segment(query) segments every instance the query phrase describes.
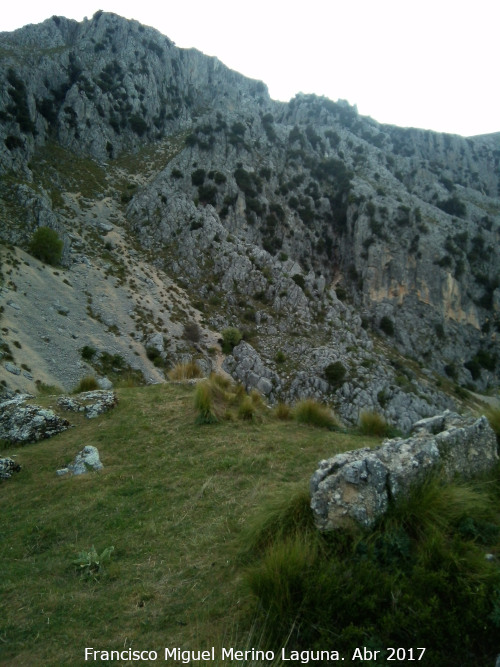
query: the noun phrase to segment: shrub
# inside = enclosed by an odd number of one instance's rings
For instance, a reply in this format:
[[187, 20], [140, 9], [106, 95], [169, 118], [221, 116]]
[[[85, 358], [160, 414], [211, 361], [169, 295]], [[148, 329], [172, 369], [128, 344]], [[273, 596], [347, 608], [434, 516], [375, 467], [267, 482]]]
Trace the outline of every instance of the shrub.
[[359, 421], [359, 426], [360, 430], [363, 435], [380, 437], [387, 436], [389, 431], [389, 428], [387, 423], [383, 416], [373, 411], [364, 411], [360, 414]]
[[342, 384], [346, 374], [346, 369], [340, 361], [336, 361], [328, 365], [324, 370], [324, 374], [327, 380], [331, 387], [336, 388], [340, 387]]
[[52, 265], [56, 265], [61, 261], [63, 246], [63, 242], [59, 237], [56, 231], [47, 227], [39, 227], [34, 233], [30, 243], [29, 250], [32, 255], [43, 262]]
[[331, 410], [326, 406], [317, 402], [313, 399], [306, 399], [296, 404], [294, 411], [294, 418], [300, 423], [321, 427], [324, 427], [332, 430], [339, 425]]
[[96, 390], [100, 388], [95, 377], [93, 376], [88, 376], [81, 379], [79, 384], [73, 393], [79, 393]]
[[171, 370], [168, 374], [169, 379], [173, 381], [180, 381], [188, 379], [199, 378], [203, 376], [202, 370], [194, 360], [189, 362], [181, 363], [176, 364]]
[[90, 346], [86, 345], [85, 345], [80, 351], [82, 359], [86, 361], [91, 361], [95, 354], [96, 354], [97, 350]]
[[386, 335], [393, 336], [395, 331], [393, 321], [387, 316], [383, 316], [380, 321], [379, 327]]
[[192, 321], [184, 324], [183, 335], [184, 339], [194, 343], [199, 343], [201, 336], [201, 331], [199, 326], [196, 322]]
[[242, 334], [236, 327], [230, 327], [223, 330], [222, 335], [222, 348], [224, 353], [230, 354], [235, 346], [242, 340]]
[[303, 275], [301, 274], [293, 274], [292, 279], [300, 288], [304, 290], [305, 286], [305, 279]]
[[191, 173], [191, 178], [192, 184], [195, 186], [202, 186], [204, 182], [206, 174], [205, 170], [201, 168], [200, 168]]
[[276, 363], [281, 364], [285, 362], [286, 361], [286, 357], [283, 351], [281, 350], [280, 350], [276, 353], [275, 358]]

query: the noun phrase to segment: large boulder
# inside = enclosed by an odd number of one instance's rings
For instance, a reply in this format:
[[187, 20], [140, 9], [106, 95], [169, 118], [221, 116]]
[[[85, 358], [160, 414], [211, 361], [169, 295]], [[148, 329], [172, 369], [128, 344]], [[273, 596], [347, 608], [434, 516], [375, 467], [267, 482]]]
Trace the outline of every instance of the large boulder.
[[70, 424], [67, 420], [60, 417], [51, 410], [25, 402], [33, 396], [27, 395], [21, 395], [0, 404], [0, 440], [4, 440], [10, 443], [28, 443], [51, 437], [69, 428]]
[[470, 478], [490, 469], [498, 459], [496, 437], [486, 418], [465, 418], [447, 411], [441, 415], [420, 421], [414, 424], [412, 436], [408, 438], [387, 440], [377, 449], [364, 448], [337, 455], [330, 459], [321, 461], [310, 482], [311, 505], [317, 527], [322, 531], [330, 531], [354, 524], [369, 527], [387, 510], [390, 501], [408, 493], [412, 486], [420, 482], [431, 473], [439, 474], [448, 481], [455, 477]]
[[8, 479], [12, 476], [13, 472], [18, 472], [21, 470], [21, 466], [15, 462], [12, 458], [7, 457], [5, 458], [0, 458], [0, 479]]
[[247, 391], [255, 388], [272, 402], [275, 400], [275, 395], [281, 388], [280, 379], [277, 373], [266, 367], [257, 351], [249, 344], [242, 340], [238, 345], [233, 348], [232, 354], [225, 358], [222, 368], [227, 372], [236, 380], [242, 383]]

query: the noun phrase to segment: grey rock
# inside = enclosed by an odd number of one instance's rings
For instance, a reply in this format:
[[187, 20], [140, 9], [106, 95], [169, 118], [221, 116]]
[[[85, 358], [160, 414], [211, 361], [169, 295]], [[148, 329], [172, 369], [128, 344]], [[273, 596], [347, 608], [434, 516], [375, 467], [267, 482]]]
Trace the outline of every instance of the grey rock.
[[95, 418], [101, 414], [110, 410], [116, 405], [118, 399], [115, 392], [105, 390], [93, 390], [95, 391], [83, 392], [75, 396], [62, 396], [57, 399], [58, 405], [65, 410], [76, 412], [84, 412], [86, 417], [89, 419]]
[[96, 447], [87, 445], [77, 454], [73, 463], [64, 468], [57, 470], [56, 475], [63, 476], [67, 474], [78, 475], [85, 474], [91, 470], [95, 471], [103, 469], [103, 463], [100, 461], [99, 452]]
[[15, 462], [12, 458], [8, 457], [4, 458], [0, 458], [0, 479], [9, 479], [14, 472], [18, 472], [21, 470], [21, 466]]
[[266, 366], [257, 352], [251, 345], [243, 341], [233, 348], [232, 355], [230, 355], [224, 360], [223, 369], [227, 372], [231, 374], [234, 379], [242, 383], [247, 391], [255, 388], [272, 400], [274, 391], [280, 386], [280, 380], [278, 374], [270, 369]]
[[102, 377], [104, 378], [98, 378], [97, 380], [98, 386], [99, 384], [100, 389], [107, 391], [111, 391], [113, 387], [113, 383], [106, 377]]
[[21, 372], [20, 369], [10, 362], [6, 362], [5, 365], [5, 369], [12, 374], [16, 375], [20, 375]]
[[60, 417], [51, 410], [35, 405], [29, 405], [23, 404], [29, 396], [21, 396], [0, 404], [0, 438], [14, 444], [34, 442], [51, 437], [69, 428], [70, 424], [67, 420]]
[[492, 468], [498, 459], [496, 437], [486, 418], [465, 418], [449, 411], [435, 418], [419, 421], [411, 438], [386, 440], [381, 446], [373, 450], [366, 448], [340, 454], [330, 459], [322, 461], [310, 481], [311, 505], [317, 527], [322, 531], [331, 531], [356, 523], [369, 528], [387, 509], [389, 500], [404, 496], [418, 483], [431, 473], [436, 472], [450, 482], [457, 474], [463, 478], [470, 478]]

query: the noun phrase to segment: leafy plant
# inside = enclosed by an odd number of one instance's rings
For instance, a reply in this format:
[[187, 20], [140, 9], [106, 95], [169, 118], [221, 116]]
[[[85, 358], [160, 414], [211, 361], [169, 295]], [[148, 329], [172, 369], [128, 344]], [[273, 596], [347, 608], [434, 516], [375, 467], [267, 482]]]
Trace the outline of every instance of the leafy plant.
[[99, 555], [97, 552], [93, 544], [90, 549], [81, 551], [73, 562], [77, 566], [78, 566], [82, 575], [88, 577], [97, 578], [97, 576], [103, 573], [103, 563], [110, 560], [112, 552], [114, 551], [114, 546], [106, 547]]

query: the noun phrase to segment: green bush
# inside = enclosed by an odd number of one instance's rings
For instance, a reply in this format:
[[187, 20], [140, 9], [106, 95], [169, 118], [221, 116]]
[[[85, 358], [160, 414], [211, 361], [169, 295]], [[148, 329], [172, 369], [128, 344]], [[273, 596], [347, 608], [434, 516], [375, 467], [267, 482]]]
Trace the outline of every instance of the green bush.
[[319, 403], [313, 399], [305, 399], [296, 404], [294, 411], [294, 418], [300, 423], [321, 427], [324, 427], [332, 430], [339, 426], [338, 422], [330, 409], [326, 406]]
[[63, 242], [59, 237], [56, 231], [47, 227], [39, 227], [34, 233], [31, 240], [29, 250], [32, 255], [43, 262], [52, 265], [57, 265], [61, 261], [63, 246]]
[[80, 351], [82, 359], [86, 361], [91, 361], [95, 354], [96, 354], [97, 350], [91, 346], [85, 345]]
[[330, 386], [334, 388], [337, 388], [341, 386], [344, 380], [346, 374], [346, 370], [344, 366], [339, 360], [328, 365], [324, 370], [324, 374]]
[[235, 346], [242, 340], [242, 333], [237, 328], [233, 327], [229, 327], [222, 331], [222, 348], [224, 353], [230, 354]]
[[380, 325], [379, 323], [380, 328], [386, 335], [393, 336], [395, 332], [394, 325], [393, 321], [387, 316], [383, 316], [380, 321]]

